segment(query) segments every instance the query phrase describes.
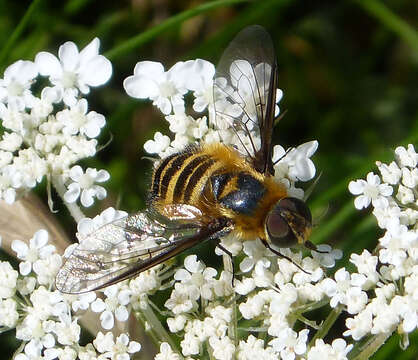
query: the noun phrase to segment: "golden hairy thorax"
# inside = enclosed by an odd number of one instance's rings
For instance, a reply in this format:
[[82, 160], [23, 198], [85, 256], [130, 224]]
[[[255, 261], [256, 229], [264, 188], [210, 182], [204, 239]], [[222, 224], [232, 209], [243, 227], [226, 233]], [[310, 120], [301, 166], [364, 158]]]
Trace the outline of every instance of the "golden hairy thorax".
[[265, 217], [277, 201], [288, 195], [283, 185], [279, 184], [270, 176], [266, 176], [254, 170], [250, 163], [233, 148], [219, 143], [205, 145], [189, 147], [183, 151], [169, 156], [161, 160], [154, 171], [152, 179], [151, 200], [152, 204], [157, 210], [172, 204], [186, 204], [194, 206], [202, 211], [209, 219], [224, 217], [233, 220], [235, 233], [242, 239], [265, 238], [264, 227]]

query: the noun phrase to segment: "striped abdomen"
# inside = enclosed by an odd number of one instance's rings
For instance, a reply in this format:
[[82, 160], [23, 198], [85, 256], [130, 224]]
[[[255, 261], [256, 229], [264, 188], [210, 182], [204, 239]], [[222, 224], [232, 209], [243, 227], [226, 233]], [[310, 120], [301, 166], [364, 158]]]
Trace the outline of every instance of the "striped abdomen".
[[157, 198], [162, 199], [167, 203], [176, 203], [195, 204], [195, 199], [200, 196], [205, 187], [208, 178], [215, 172], [222, 168], [222, 163], [212, 155], [204, 152], [198, 147], [191, 147], [179, 153], [173, 154], [162, 160], [154, 172], [151, 193], [152, 198]]

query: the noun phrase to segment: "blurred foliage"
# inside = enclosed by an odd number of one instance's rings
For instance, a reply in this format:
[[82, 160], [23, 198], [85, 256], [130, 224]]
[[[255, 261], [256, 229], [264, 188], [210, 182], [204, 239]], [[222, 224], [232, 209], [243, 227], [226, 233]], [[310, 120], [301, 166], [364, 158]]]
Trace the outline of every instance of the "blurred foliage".
[[[114, 67], [114, 74], [109, 84], [93, 91], [89, 97], [90, 108], [107, 116], [107, 128], [102, 133], [100, 140], [103, 145], [113, 136], [112, 142], [93, 159], [84, 161], [86, 166], [106, 168], [112, 174], [107, 186], [109, 197], [87, 213], [92, 216], [111, 205], [132, 212], [144, 207], [151, 174], [151, 162], [143, 158], [142, 145], [158, 130], [167, 133], [167, 126], [161, 113], [148, 102], [131, 100], [123, 91], [122, 80], [132, 73], [136, 61], [151, 60], [162, 62], [167, 69], [178, 61], [199, 57], [216, 63], [226, 45], [239, 30], [249, 24], [257, 23], [266, 27], [275, 41], [280, 71], [279, 84], [285, 95], [280, 108], [289, 110], [275, 131], [275, 142], [287, 147], [317, 138], [320, 146], [314, 160], [322, 176], [309, 202], [319, 222], [311, 239], [315, 242], [326, 242], [343, 249], [347, 255], [338, 265], [344, 265], [350, 252], [374, 248], [379, 235], [375, 222], [366, 211], [354, 211], [352, 196], [348, 195], [347, 186], [351, 179], [365, 176], [374, 166], [375, 160], [390, 161], [396, 146], [410, 142], [416, 145], [418, 136], [418, 37], [415, 31], [418, 21], [418, 3], [412, 0], [300, 1], [283, 0], [235, 1], [218, 1], [211, 3], [200, 0], [138, 0], [108, 1], [77, 0], [63, 1], [41, 0], [0, 0], [0, 66], [2, 70], [17, 59], [33, 59], [35, 54], [43, 49], [57, 54], [58, 46], [70, 39], [81, 48], [98, 36], [101, 41], [101, 52], [110, 56]], [[397, 359], [414, 359], [417, 353], [417, 336], [411, 337], [411, 347], [405, 352], [400, 351], [397, 337], [393, 336], [377, 354], [376, 359], [388, 358], [395, 355]], [[59, 215], [67, 225], [67, 231], [72, 234], [75, 228], [63, 207]], [[5, 348], [9, 350], [12, 336], [6, 339]], [[196, 251], [213, 251], [203, 246]], [[338, 337], [341, 329], [334, 329]]]

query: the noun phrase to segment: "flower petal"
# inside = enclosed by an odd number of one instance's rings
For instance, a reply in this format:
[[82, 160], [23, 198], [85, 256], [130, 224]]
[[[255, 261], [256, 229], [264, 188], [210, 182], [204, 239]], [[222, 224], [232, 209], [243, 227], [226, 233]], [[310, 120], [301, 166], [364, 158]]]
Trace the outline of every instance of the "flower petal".
[[92, 59], [87, 63], [83, 66], [80, 72], [80, 76], [83, 82], [84, 82], [88, 85], [93, 87], [102, 85], [107, 82], [110, 78], [112, 74], [112, 65], [110, 61], [102, 55], [98, 55]]
[[84, 207], [90, 207], [94, 202], [93, 197], [95, 193], [93, 189], [84, 189], [81, 194], [81, 199], [80, 197], [81, 203]]
[[74, 203], [78, 198], [80, 194], [81, 190], [80, 185], [77, 183], [71, 183], [68, 187], [68, 189], [66, 193], [64, 195], [64, 200], [69, 203]]
[[71, 167], [69, 175], [71, 179], [75, 181], [79, 181], [84, 174], [83, 170], [82, 170], [81, 166], [78, 165]]
[[112, 329], [114, 325], [114, 319], [113, 314], [109, 311], [105, 311], [101, 314], [100, 318], [102, 327], [107, 330]]
[[134, 71], [134, 75], [143, 75], [150, 78], [157, 78], [161, 76], [164, 72], [164, 68], [162, 64], [158, 62], [148, 61], [141, 61], [143, 62], [138, 62], [135, 66]]
[[53, 54], [46, 52], [41, 52], [37, 54], [35, 58], [35, 62], [39, 70], [39, 73], [44, 76], [59, 77], [62, 75], [62, 68], [60, 63], [58, 59]]
[[155, 81], [147, 77], [143, 76], [139, 76], [135, 75], [136, 76], [131, 76], [125, 79], [123, 83], [124, 88], [128, 95], [132, 97], [142, 99], [152, 98], [159, 95], [159, 89]]
[[64, 44], [60, 46], [58, 53], [59, 58], [61, 61], [64, 70], [67, 71], [75, 71], [77, 67], [79, 64], [79, 52], [77, 47], [75, 43], [70, 41], [68, 41], [64, 43]]
[[80, 51], [80, 65], [82, 66], [89, 61], [99, 54], [100, 40], [96, 37], [87, 45]]

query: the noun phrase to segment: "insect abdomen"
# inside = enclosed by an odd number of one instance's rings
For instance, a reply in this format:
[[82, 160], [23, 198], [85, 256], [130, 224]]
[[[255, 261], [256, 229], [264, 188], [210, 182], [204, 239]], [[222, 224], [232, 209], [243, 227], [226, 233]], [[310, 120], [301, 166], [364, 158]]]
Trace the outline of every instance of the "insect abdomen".
[[152, 183], [151, 197], [160, 199], [167, 203], [177, 203], [194, 204], [194, 200], [201, 195], [210, 176], [222, 167], [222, 163], [217, 160], [213, 155], [205, 153], [200, 147], [190, 147], [182, 152], [171, 155], [161, 161], [154, 172]]

